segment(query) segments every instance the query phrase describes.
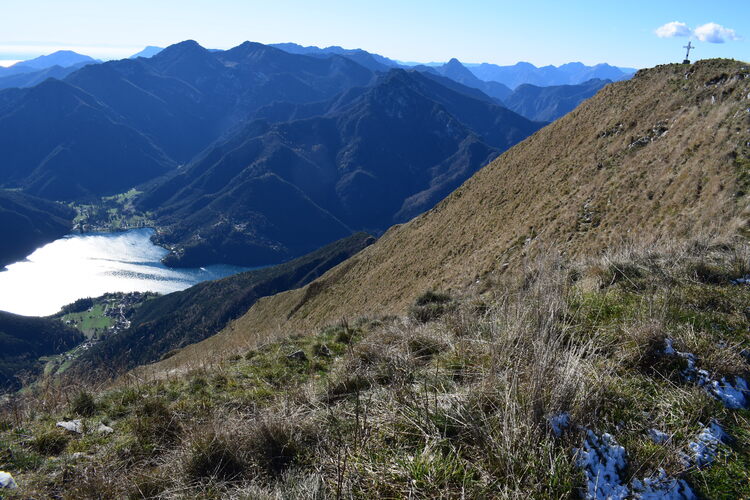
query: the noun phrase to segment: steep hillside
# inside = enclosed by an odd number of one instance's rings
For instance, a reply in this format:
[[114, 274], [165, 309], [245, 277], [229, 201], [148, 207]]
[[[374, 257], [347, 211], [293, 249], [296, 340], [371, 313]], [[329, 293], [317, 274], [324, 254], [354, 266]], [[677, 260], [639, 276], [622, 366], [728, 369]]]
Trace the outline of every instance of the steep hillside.
[[[537, 130], [539, 125], [484, 99], [478, 99], [443, 86], [417, 72], [392, 70], [370, 87], [352, 89], [321, 106], [277, 106], [268, 111], [279, 123], [256, 121], [210, 149], [176, 176], [147, 190], [139, 206], [156, 211], [161, 230], [157, 240], [175, 249], [165, 263], [186, 266], [218, 262], [254, 265], [273, 263], [305, 253], [355, 230], [379, 231], [427, 210], [495, 156]], [[298, 119], [284, 122], [284, 115]]]
[[26, 317], [0, 311], [0, 393], [10, 389], [18, 389], [21, 384], [17, 377], [36, 375], [41, 366], [37, 359], [42, 356], [56, 354], [69, 350], [84, 340], [83, 334], [55, 319]]
[[61, 237], [71, 230], [75, 211], [63, 205], [43, 200], [17, 192], [0, 190], [0, 233], [3, 237], [0, 241], [0, 269], [8, 264], [21, 259], [28, 255], [37, 247]]
[[725, 60], [706, 60], [690, 66], [668, 65], [640, 71], [632, 80], [609, 85], [578, 108], [502, 155], [426, 214], [388, 231], [378, 242], [304, 288], [263, 299], [221, 333], [157, 366], [156, 370], [185, 365], [200, 354], [247, 345], [255, 339], [282, 332], [323, 325], [339, 318], [403, 312], [419, 293], [432, 289], [462, 289], [478, 284], [507, 269], [517, 269], [539, 252], [553, 250], [569, 256], [595, 253], [613, 244], [631, 240], [679, 239], [701, 232], [731, 234], [747, 225], [750, 170], [750, 117], [747, 96], [750, 92], [750, 68], [747, 63]]
[[247, 311], [259, 298], [303, 286], [371, 244], [375, 239], [364, 233], [358, 233], [349, 237], [325, 246], [303, 257], [275, 266], [238, 274], [219, 280], [204, 282], [182, 291], [169, 294], [146, 301], [137, 310], [131, 321], [131, 327], [97, 344], [83, 354], [69, 371], [84, 374], [88, 373], [119, 374], [138, 365], [156, 361], [171, 351], [202, 340], [218, 332], [229, 322]]

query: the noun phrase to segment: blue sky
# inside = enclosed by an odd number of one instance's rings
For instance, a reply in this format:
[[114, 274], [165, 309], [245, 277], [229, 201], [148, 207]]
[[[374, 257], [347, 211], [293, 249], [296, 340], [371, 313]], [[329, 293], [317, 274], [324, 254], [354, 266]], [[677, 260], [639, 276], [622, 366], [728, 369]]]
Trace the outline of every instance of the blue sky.
[[[670, 0], [632, 1], [588, 0], [578, 1], [422, 0], [336, 1], [282, 0], [257, 2], [248, 0], [1, 0], [0, 5], [0, 60], [19, 60], [66, 48], [104, 59], [125, 57], [148, 45], [164, 46], [186, 39], [194, 39], [208, 48], [228, 48], [247, 40], [269, 43], [290, 41], [307, 45], [339, 45], [349, 48], [362, 48], [404, 61], [445, 61], [454, 56], [465, 62], [487, 62], [509, 64], [522, 60], [541, 65], [579, 61], [589, 64], [605, 62], [621, 66], [642, 67], [681, 60], [688, 40], [698, 47], [691, 58], [726, 57], [750, 61], [750, 0]], [[661, 31], [658, 37], [655, 30], [673, 22]]]

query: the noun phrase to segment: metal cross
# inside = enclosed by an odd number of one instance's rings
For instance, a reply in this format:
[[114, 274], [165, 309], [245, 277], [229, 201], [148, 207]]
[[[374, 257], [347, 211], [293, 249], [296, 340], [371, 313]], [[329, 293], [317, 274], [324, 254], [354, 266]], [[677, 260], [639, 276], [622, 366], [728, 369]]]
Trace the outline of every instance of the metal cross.
[[688, 60], [689, 58], [689, 54], [691, 49], [695, 48], [696, 47], [692, 46], [690, 41], [689, 40], [688, 45], [682, 47], [687, 49], [687, 53], [685, 59]]

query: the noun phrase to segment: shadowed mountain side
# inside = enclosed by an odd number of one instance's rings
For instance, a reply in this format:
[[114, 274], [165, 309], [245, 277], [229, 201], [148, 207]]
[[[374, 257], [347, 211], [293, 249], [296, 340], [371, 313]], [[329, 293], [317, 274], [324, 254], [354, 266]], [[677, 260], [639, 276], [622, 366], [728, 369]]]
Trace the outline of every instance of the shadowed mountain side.
[[148, 139], [137, 131], [121, 123], [118, 116], [91, 95], [62, 81], [50, 79], [35, 87], [27, 89], [10, 89], [0, 93], [0, 148], [4, 153], [3, 161], [0, 165], [0, 177], [6, 187], [21, 187], [31, 194], [50, 199], [69, 199], [85, 197], [94, 194], [111, 194], [123, 191], [146, 180], [163, 174], [173, 167], [173, 163]]
[[504, 100], [504, 105], [510, 109], [532, 120], [552, 122], [576, 108], [581, 102], [597, 93], [600, 89], [612, 81], [593, 79], [582, 84], [576, 85], [565, 85], [542, 87], [527, 84], [521, 85], [509, 96]]
[[[177, 176], [149, 189], [138, 203], [144, 209], [157, 211], [157, 221], [163, 229], [156, 240], [176, 250], [164, 263], [182, 266], [217, 262], [216, 257], [194, 249], [208, 247], [222, 253], [225, 262], [249, 265], [269, 264], [301, 254], [341, 236], [341, 226], [355, 230], [382, 231], [394, 223], [428, 209], [442, 197], [502, 151], [534, 132], [540, 126], [502, 107], [447, 88], [415, 71], [392, 70], [370, 88], [349, 90], [326, 104], [304, 105], [297, 108], [279, 105], [265, 110], [277, 118], [322, 113], [318, 116], [275, 124], [258, 121], [207, 151]], [[259, 178], [271, 175], [288, 188], [288, 194], [272, 193], [254, 198], [238, 186], [251, 185]], [[218, 233], [236, 247], [232, 248], [213, 235]], [[311, 226], [316, 212], [321, 222]], [[254, 246], [252, 252], [242, 247], [243, 243]]]
[[22, 316], [0, 311], [0, 391], [10, 389], [17, 389], [21, 386], [17, 377], [29, 374], [37, 374], [43, 364], [37, 359], [42, 356], [62, 353], [71, 349], [84, 340], [83, 334], [55, 319]]
[[182, 291], [155, 298], [144, 303], [137, 311], [133, 319], [131, 328], [95, 346], [84, 355], [73, 369], [87, 371], [105, 371], [114, 375], [137, 365], [155, 361], [170, 351], [202, 340], [218, 332], [230, 321], [247, 311], [259, 298], [305, 285], [374, 242], [374, 238], [364, 233], [358, 233], [328, 245], [300, 258], [272, 267], [246, 272], [219, 280], [202, 283]]
[[510, 150], [476, 174], [432, 210], [403, 225], [392, 228], [374, 244], [305, 287], [260, 300], [244, 315], [218, 334], [149, 369], [150, 374], [185, 368], [200, 358], [241, 349], [272, 336], [317, 327], [346, 318], [402, 312], [425, 290], [459, 290], [491, 280], [492, 274], [520, 270], [540, 252], [554, 249], [570, 257], [599, 252], [612, 244], [633, 241], [647, 242], [667, 238], [680, 239], [704, 232], [730, 236], [747, 225], [750, 166], [750, 137], [746, 97], [750, 91], [750, 74], [746, 63], [724, 60], [706, 60], [690, 66], [668, 65], [640, 71], [632, 80], [611, 84], [573, 111]]
[[68, 233], [71, 229], [75, 211], [67, 206], [29, 196], [19, 192], [7, 191], [0, 191], [0, 232], [3, 236], [0, 240], [0, 270], [6, 265], [24, 258], [40, 246], [59, 238]]

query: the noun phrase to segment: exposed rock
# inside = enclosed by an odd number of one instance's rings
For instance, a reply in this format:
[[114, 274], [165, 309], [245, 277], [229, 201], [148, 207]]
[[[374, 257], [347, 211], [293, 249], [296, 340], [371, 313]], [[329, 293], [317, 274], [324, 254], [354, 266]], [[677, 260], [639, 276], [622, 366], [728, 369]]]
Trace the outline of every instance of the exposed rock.
[[0, 470], [0, 489], [17, 489], [18, 486], [11, 474]]
[[306, 361], [307, 357], [304, 351], [303, 350], [299, 350], [292, 353], [287, 356], [288, 359], [293, 359], [299, 361]]
[[56, 426], [64, 429], [74, 433], [81, 434], [83, 433], [83, 425], [81, 420], [73, 420], [69, 421], [61, 421], [56, 423]]

